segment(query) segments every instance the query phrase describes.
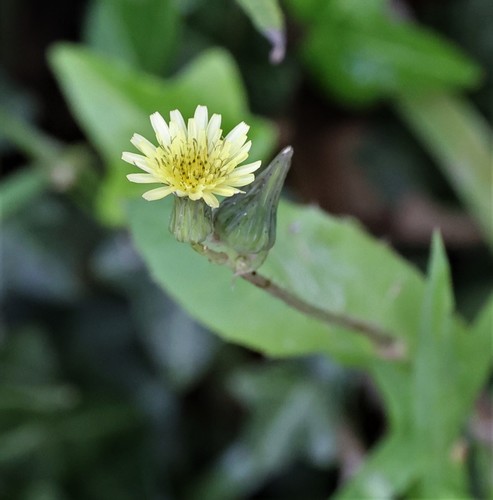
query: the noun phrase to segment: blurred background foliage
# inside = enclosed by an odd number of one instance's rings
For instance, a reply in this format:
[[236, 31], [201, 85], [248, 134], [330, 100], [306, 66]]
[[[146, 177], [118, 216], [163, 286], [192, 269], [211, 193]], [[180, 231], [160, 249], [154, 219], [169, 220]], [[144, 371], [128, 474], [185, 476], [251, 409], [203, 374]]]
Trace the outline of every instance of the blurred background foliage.
[[[493, 276], [492, 184], [493, 4], [490, 0], [241, 0], [91, 0], [34, 2], [5, 0], [1, 3], [0, 152], [2, 163], [1, 201], [0, 498], [30, 500], [86, 499], [379, 498], [492, 498], [492, 302], [487, 303]], [[189, 116], [199, 103], [223, 115], [225, 130], [243, 120], [251, 125], [252, 158], [268, 161], [279, 147], [292, 143], [295, 154], [285, 193], [293, 201], [320, 206], [321, 210], [283, 202], [280, 209], [278, 242], [262, 270], [311, 303], [391, 329], [409, 348], [407, 361], [386, 360], [367, 338], [302, 316], [175, 243], [167, 233], [168, 202], [150, 204], [138, 199], [141, 190], [124, 179], [130, 169], [119, 158], [134, 131], [150, 137], [149, 113], [177, 108]], [[439, 228], [445, 245], [436, 236], [430, 252], [433, 229]]]

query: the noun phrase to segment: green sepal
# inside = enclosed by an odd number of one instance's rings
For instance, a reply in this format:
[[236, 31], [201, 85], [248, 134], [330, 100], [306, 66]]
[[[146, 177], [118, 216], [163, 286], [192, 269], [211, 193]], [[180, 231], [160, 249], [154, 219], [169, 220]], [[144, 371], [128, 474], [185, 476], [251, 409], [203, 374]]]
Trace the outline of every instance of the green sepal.
[[173, 208], [170, 219], [169, 230], [173, 234], [177, 241], [187, 243], [198, 243], [202, 242], [211, 234], [213, 229], [212, 222], [212, 210], [202, 199], [194, 201], [187, 197], [181, 197], [175, 196]]
[[214, 222], [215, 239], [236, 252], [239, 272], [248, 272], [258, 268], [264, 261], [270, 249], [274, 245], [276, 236], [276, 221], [277, 209], [283, 184], [290, 166], [293, 150], [290, 146], [279, 153], [276, 157], [256, 178], [244, 194], [240, 193], [223, 201], [215, 213]]

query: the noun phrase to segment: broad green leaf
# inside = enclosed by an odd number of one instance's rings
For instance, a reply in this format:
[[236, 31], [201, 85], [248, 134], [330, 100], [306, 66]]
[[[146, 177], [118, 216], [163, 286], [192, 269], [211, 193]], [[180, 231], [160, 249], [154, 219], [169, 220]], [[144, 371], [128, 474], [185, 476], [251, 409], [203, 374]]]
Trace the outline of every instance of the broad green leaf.
[[445, 175], [478, 222], [487, 241], [493, 250], [493, 199], [492, 195], [493, 179], [493, 132], [481, 115], [465, 100], [444, 94], [433, 94], [425, 97], [402, 98], [395, 102], [402, 117], [419, 137], [435, 159]]
[[382, 1], [354, 0], [350, 2], [331, 0], [324, 8], [311, 28], [303, 52], [307, 64], [322, 86], [342, 100], [357, 105], [372, 103], [379, 98], [393, 96], [412, 96], [426, 92], [460, 88], [468, 88], [478, 83], [480, 75], [479, 69], [457, 49], [433, 33], [421, 27], [393, 20], [385, 8], [388, 4]]
[[[334, 219], [313, 208], [305, 208], [284, 202], [279, 206], [277, 242], [261, 270], [265, 275], [311, 304], [327, 309], [335, 313], [344, 313], [379, 326], [409, 341], [411, 347], [419, 325], [415, 309], [422, 298], [423, 284], [419, 274], [407, 265], [383, 244], [376, 243], [351, 222]], [[368, 340], [335, 326], [331, 327], [293, 310], [266, 293], [239, 279], [234, 280], [229, 270], [209, 263], [186, 246], [175, 242], [167, 229], [170, 201], [160, 203], [136, 202], [129, 209], [131, 227], [137, 247], [143, 255], [153, 276], [191, 315], [226, 339], [261, 351], [273, 356], [290, 356], [316, 352], [329, 353], [344, 363], [364, 364], [376, 354]]]
[[222, 113], [223, 119], [223, 128], [226, 132], [242, 120], [251, 125], [250, 137], [254, 145], [250, 157], [254, 159], [265, 157], [270, 151], [273, 145], [275, 134], [273, 126], [267, 121], [249, 114], [245, 93], [238, 70], [229, 54], [221, 49], [212, 49], [199, 57], [172, 79], [164, 80], [142, 73], [121, 62], [106, 58], [76, 46], [61, 44], [53, 48], [50, 53], [51, 64], [65, 94], [74, 115], [92, 142], [106, 161], [108, 172], [99, 194], [99, 207], [101, 216], [108, 223], [122, 223], [122, 204], [125, 199], [143, 192], [142, 186], [131, 185], [124, 175], [136, 170], [120, 160], [122, 152], [133, 150], [129, 140], [135, 131], [152, 140], [153, 134], [148, 115], [157, 110], [166, 117], [170, 110], [179, 108], [185, 116], [191, 116], [198, 104], [208, 105], [210, 112]]
[[272, 62], [279, 62], [284, 58], [286, 41], [285, 26], [283, 13], [277, 0], [236, 0], [241, 7], [250, 18], [257, 29], [268, 39], [272, 46], [272, 49], [270, 57]]
[[105, 55], [121, 58], [136, 67], [150, 72], [159, 73], [168, 65], [177, 46], [180, 20], [175, 4], [172, 0], [95, 0], [92, 4], [86, 20], [86, 35], [89, 45]]
[[8, 176], [0, 185], [0, 220], [3, 220], [15, 214], [22, 207], [31, 203], [39, 195], [47, 189], [49, 185], [49, 181], [46, 175], [39, 170], [34, 168], [25, 168]]

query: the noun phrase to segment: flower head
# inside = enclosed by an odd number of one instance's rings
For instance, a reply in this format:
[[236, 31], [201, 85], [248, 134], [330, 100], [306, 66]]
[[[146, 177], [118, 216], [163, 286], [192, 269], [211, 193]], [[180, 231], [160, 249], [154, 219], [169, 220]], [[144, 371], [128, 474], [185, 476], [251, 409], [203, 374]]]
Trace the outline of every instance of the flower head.
[[139, 134], [134, 134], [130, 142], [144, 155], [126, 152], [122, 156], [123, 160], [136, 166], [147, 173], [130, 174], [126, 177], [133, 183], [160, 183], [165, 185], [143, 193], [143, 197], [148, 200], [160, 199], [172, 193], [180, 197], [187, 197], [193, 200], [203, 199], [210, 207], [215, 208], [220, 205], [216, 195], [228, 197], [241, 192], [238, 188], [252, 183], [255, 177], [253, 173], [260, 167], [261, 162], [257, 161], [239, 167], [238, 165], [246, 160], [251, 146], [251, 141], [246, 142], [249, 126], [242, 122], [224, 137], [222, 136], [221, 115], [213, 114], [209, 121], [207, 106], [197, 106], [194, 117], [189, 119], [187, 125], [178, 110], [171, 111], [169, 125], [157, 111], [150, 118], [158, 143], [157, 147]]

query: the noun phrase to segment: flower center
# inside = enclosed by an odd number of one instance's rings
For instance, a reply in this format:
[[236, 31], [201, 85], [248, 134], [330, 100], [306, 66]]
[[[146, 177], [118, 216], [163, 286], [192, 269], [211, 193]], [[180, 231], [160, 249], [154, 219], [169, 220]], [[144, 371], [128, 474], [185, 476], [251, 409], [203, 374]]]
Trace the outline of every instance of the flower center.
[[169, 147], [159, 146], [156, 151], [156, 159], [158, 164], [164, 181], [172, 185], [185, 192], [193, 192], [207, 188], [211, 188], [217, 185], [225, 175], [222, 171], [223, 161], [220, 157], [220, 152], [222, 143], [215, 144], [215, 148], [209, 153], [205, 137], [203, 140], [191, 139], [185, 140], [176, 136]]

